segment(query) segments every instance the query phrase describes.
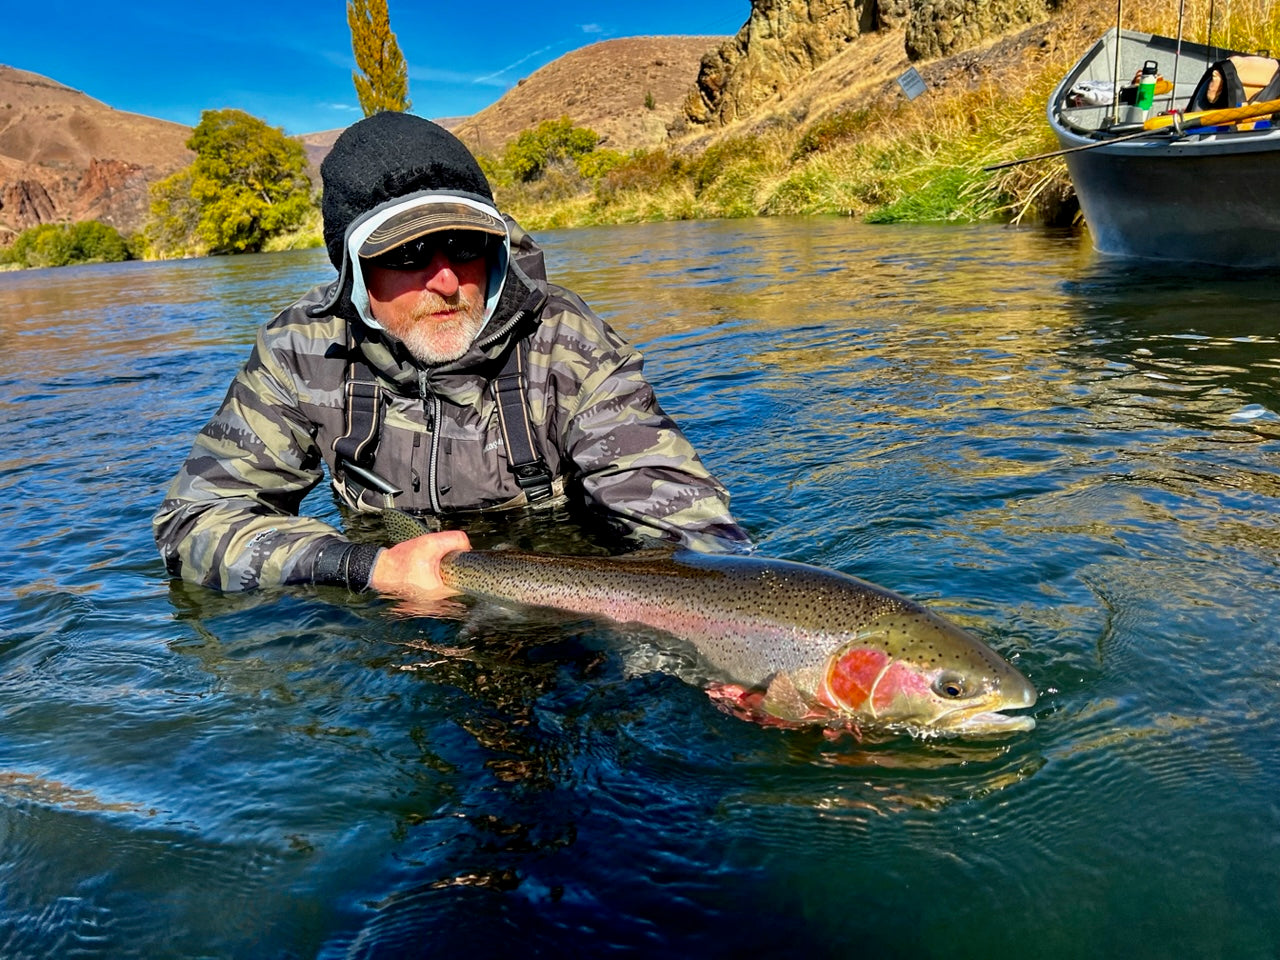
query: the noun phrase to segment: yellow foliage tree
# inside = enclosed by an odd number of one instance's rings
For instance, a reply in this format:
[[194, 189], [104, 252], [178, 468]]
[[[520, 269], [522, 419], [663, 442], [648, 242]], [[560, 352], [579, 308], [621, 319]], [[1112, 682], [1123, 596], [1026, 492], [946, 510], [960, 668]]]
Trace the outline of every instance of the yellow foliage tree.
[[192, 165], [151, 186], [151, 215], [145, 234], [155, 256], [214, 253], [260, 252], [270, 238], [297, 228], [313, 209], [303, 144], [242, 110], [205, 111], [186, 146], [198, 155]]
[[353, 72], [353, 79], [361, 107], [366, 117], [382, 111], [407, 112], [411, 106], [408, 95], [407, 65], [390, 25], [386, 0], [348, 0], [347, 11], [354, 54], [360, 73]]

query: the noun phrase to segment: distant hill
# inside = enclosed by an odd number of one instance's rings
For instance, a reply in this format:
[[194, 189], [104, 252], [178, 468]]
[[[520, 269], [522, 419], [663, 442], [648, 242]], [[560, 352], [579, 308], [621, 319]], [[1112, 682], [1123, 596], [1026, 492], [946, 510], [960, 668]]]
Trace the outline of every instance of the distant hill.
[[320, 184], [320, 165], [338, 137], [345, 128], [339, 128], [299, 136], [307, 155], [308, 161], [308, 172], [311, 178], [314, 190], [318, 191]]
[[146, 217], [148, 184], [190, 163], [194, 156], [184, 145], [192, 130], [183, 125], [116, 110], [76, 90], [39, 75], [0, 64], [0, 244], [8, 243], [22, 230], [41, 223], [97, 219], [128, 232], [138, 229]]
[[589, 127], [601, 136], [603, 146], [622, 151], [659, 145], [667, 138], [667, 127], [677, 116], [698, 75], [701, 59], [728, 38], [715, 36], [668, 36], [612, 39], [569, 52], [521, 81], [498, 101], [451, 129], [474, 150], [495, 154], [522, 131], [567, 115], [575, 125]]
[[[308, 158], [308, 171], [315, 189], [319, 190], [320, 182], [320, 165], [338, 137], [345, 128], [338, 128], [302, 135], [297, 138], [302, 142]], [[446, 129], [453, 130], [463, 121], [469, 118], [461, 117], [432, 118], [434, 122]]]

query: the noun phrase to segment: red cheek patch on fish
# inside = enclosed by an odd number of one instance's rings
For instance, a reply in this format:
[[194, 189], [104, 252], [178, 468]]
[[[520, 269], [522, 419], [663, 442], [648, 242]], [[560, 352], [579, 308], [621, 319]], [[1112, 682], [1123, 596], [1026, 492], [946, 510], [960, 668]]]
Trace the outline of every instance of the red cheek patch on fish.
[[866, 710], [877, 680], [884, 671], [889, 656], [882, 651], [874, 649], [860, 648], [848, 651], [831, 666], [827, 678], [827, 691], [833, 702], [831, 705], [839, 709]]
[[900, 698], [910, 701], [917, 701], [930, 694], [930, 681], [903, 662], [899, 661], [893, 663], [886, 671], [875, 688], [872, 706], [876, 713], [886, 713]]
[[876, 649], [860, 648], [847, 651], [830, 669], [827, 678], [827, 694], [834, 708], [880, 715], [888, 713], [900, 698], [910, 700], [929, 695], [930, 681], [902, 661], [891, 662], [886, 652]]

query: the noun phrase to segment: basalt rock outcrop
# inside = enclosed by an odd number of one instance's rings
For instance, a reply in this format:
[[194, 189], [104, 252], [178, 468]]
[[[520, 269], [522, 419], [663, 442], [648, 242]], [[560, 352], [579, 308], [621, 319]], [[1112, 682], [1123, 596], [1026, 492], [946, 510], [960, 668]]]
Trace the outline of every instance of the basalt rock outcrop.
[[53, 221], [57, 212], [56, 204], [43, 184], [39, 180], [27, 179], [19, 179], [5, 184], [0, 190], [0, 210], [8, 221], [23, 225], [23, 230], [27, 226]]
[[782, 98], [791, 88], [867, 34], [891, 31], [902, 33], [904, 53], [911, 60], [925, 60], [956, 53], [1018, 27], [1046, 19], [1059, 0], [752, 0], [750, 17], [737, 34], [703, 58], [695, 86], [686, 97], [683, 111], [671, 129], [672, 134], [721, 126], [755, 115], [764, 105]]
[[1059, 6], [1058, 0], [913, 0], [911, 13], [906, 25], [906, 50], [912, 60], [925, 60], [954, 54], [977, 46], [988, 39], [1046, 19], [1052, 10]]

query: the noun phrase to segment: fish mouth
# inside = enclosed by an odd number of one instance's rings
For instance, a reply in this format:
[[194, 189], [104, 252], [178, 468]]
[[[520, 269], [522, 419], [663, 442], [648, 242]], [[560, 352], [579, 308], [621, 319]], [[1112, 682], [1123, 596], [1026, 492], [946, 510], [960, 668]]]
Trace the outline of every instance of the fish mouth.
[[983, 711], [964, 718], [953, 729], [970, 734], [986, 733], [999, 734], [1028, 731], [1035, 728], [1036, 722], [1034, 717], [1024, 714], [1007, 714], [1000, 711]]
[[978, 708], [965, 712], [953, 711], [935, 718], [927, 724], [913, 727], [912, 734], [933, 737], [960, 735], [969, 737], [980, 736], [1000, 736], [1033, 730], [1037, 724], [1035, 718], [1026, 714], [1011, 714], [1002, 712], [1007, 709], [1021, 709], [1024, 705], [1012, 705], [999, 708]]
[[1018, 673], [985, 695], [965, 706], [957, 704], [954, 709], [943, 712], [931, 720], [928, 726], [940, 734], [958, 734], [966, 736], [999, 736], [1033, 730], [1037, 724], [1035, 718], [1026, 713], [1010, 713], [1005, 711], [1020, 711], [1034, 706], [1038, 698], [1033, 685]]

